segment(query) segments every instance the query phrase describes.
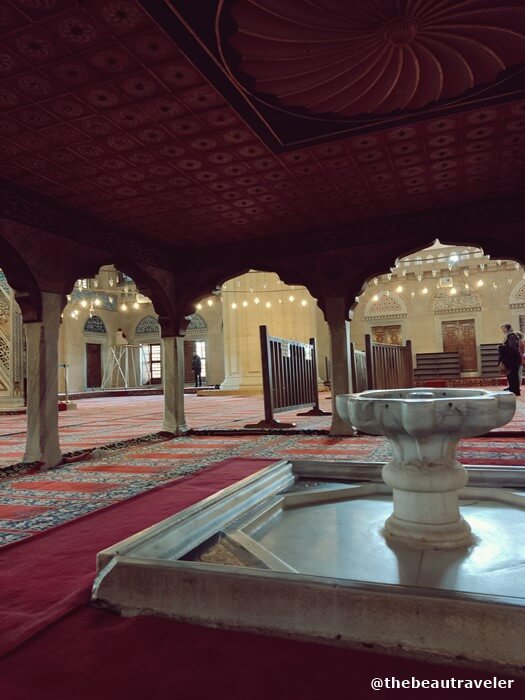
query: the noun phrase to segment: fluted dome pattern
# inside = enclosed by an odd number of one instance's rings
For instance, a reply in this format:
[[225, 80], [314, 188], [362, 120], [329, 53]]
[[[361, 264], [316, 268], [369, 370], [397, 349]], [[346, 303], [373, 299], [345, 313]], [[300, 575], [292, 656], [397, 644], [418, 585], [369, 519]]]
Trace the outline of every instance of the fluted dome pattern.
[[255, 80], [254, 92], [258, 95], [272, 95], [285, 108], [305, 108], [313, 114], [333, 113], [347, 117], [360, 114], [383, 114], [396, 110], [421, 108], [435, 101], [456, 98], [473, 88], [491, 83], [506, 69], [525, 61], [525, 8], [522, 3], [511, 4], [488, 0], [362, 0], [350, 2], [346, 0], [232, 0], [223, 4], [222, 12], [234, 20], [238, 30], [231, 37], [219, 39], [238, 51], [243, 58], [230, 70], [244, 83], [242, 73]]

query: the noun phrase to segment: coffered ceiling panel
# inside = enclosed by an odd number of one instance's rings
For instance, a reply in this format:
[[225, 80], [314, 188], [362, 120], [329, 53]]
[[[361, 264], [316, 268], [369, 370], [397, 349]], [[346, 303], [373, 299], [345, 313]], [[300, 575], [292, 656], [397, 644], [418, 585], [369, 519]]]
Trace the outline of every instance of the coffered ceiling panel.
[[[378, 66], [377, 55], [408, 55], [418, 41], [448, 66], [440, 82], [435, 71], [425, 77], [422, 62], [417, 80], [401, 69], [397, 79], [383, 80], [393, 69], [385, 62], [379, 74], [383, 87], [367, 105], [362, 99], [338, 101], [337, 90], [320, 90], [319, 83], [328, 84], [326, 65], [342, 58], [337, 52], [328, 60], [337, 33], [349, 41], [350, 27], [357, 26], [358, 46], [366, 47], [369, 18], [348, 14], [346, 26], [338, 18], [343, 9], [354, 6], [371, 13], [402, 3], [307, 2], [279, 0], [279, 13], [273, 2], [198, 3], [200, 20], [182, 16], [189, 3], [178, 3], [178, 13], [164, 3], [117, 0], [11, 0], [0, 9], [1, 40], [0, 59], [0, 156], [3, 177], [144, 239], [161, 242], [176, 249], [301, 232], [522, 191], [525, 172], [525, 98], [523, 94], [521, 13], [510, 14], [502, 6], [499, 21], [487, 2], [440, 3], [441, 19], [431, 12], [438, 3], [413, 2], [432, 24], [425, 25], [419, 15], [410, 20], [387, 17], [379, 39], [376, 31], [362, 60]], [[295, 35], [302, 48], [314, 42], [317, 49], [303, 79], [272, 51], [265, 57], [259, 36], [250, 44], [254, 22], [261, 12], [273, 14], [273, 31], [288, 45]], [[283, 133], [295, 122], [297, 133], [308, 136], [301, 147], [279, 146], [278, 120], [268, 127], [263, 106], [282, 116]], [[483, 43], [495, 54], [498, 40], [503, 67], [484, 50], [465, 51], [447, 35], [452, 21], [461, 26], [466, 44]], [[473, 86], [456, 78], [452, 56], [464, 55], [472, 75], [486, 91], [464, 96]], [[213, 57], [219, 42], [230, 42], [229, 63], [219, 66]], [[311, 28], [295, 29], [298, 11], [311, 24], [306, 7], [319, 19]], [[438, 97], [447, 101], [445, 110], [427, 109]], [[485, 31], [473, 25], [476, 17], [491, 25]], [[431, 42], [442, 43], [450, 64]], [[411, 110], [410, 118], [398, 120], [401, 108]], [[327, 105], [330, 100], [331, 115], [315, 111]], [[221, 13], [227, 11], [230, 24], [222, 25]], [[315, 132], [301, 123], [322, 125]], [[325, 54], [316, 37], [329, 45]], [[255, 96], [264, 88], [264, 102]], [[455, 16], [450, 6], [462, 6]], [[285, 83], [298, 89], [279, 89]]]

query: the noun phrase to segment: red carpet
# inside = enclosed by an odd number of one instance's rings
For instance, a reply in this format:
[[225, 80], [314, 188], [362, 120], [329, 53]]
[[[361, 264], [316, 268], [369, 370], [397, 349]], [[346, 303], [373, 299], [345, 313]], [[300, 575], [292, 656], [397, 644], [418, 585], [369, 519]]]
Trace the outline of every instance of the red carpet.
[[[151, 617], [120, 618], [103, 611], [82, 607], [36, 637], [1, 662], [0, 689], [4, 698], [11, 700], [201, 700], [319, 700], [377, 698], [382, 695], [370, 689], [370, 681], [376, 677], [394, 677], [400, 679], [492, 679], [493, 673], [433, 664], [385, 655], [227, 631], [208, 629]], [[522, 694], [525, 683], [523, 679], [514, 679], [514, 688], [499, 691], [501, 697], [517, 697]], [[412, 691], [407, 697], [433, 697], [431, 691]], [[461, 690], [456, 697], [471, 696]]]
[[173, 514], [268, 465], [274, 460], [233, 458], [211, 466], [194, 476], [185, 477], [148, 492], [32, 537], [27, 543], [15, 543], [2, 548], [2, 573], [0, 577], [1, 600], [0, 605], [0, 657], [37, 632], [79, 605], [89, 602], [90, 589], [95, 573], [95, 558], [98, 551]]
[[[369, 682], [375, 677], [434, 679], [450, 678], [475, 679], [493, 678], [493, 673], [376, 654], [221, 630], [212, 630], [152, 617], [123, 618], [87, 606], [93, 577], [96, 552], [128, 535], [182, 509], [267, 465], [271, 460], [230, 459], [214, 465], [201, 472], [41, 534], [25, 542], [3, 548], [1, 651], [6, 655], [0, 664], [0, 697], [10, 700], [108, 700], [121, 697], [127, 700], [202, 700], [209, 698], [233, 700], [317, 700], [340, 697], [374, 697]], [[516, 680], [509, 696], [523, 691], [523, 679]]]

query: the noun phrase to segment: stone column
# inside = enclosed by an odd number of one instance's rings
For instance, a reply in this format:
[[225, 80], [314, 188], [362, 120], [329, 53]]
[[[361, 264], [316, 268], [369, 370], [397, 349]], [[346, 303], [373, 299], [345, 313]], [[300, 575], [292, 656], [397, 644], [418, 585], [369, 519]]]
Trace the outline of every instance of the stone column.
[[26, 447], [23, 462], [41, 461], [46, 469], [58, 465], [62, 459], [59, 442], [58, 423], [58, 338], [63, 299], [61, 295], [42, 291], [42, 322], [25, 323], [27, 350], [27, 430]]
[[184, 340], [182, 336], [162, 337], [162, 356], [163, 362], [162, 366], [164, 397], [164, 413], [163, 430], [179, 436], [189, 431], [184, 414]]
[[344, 297], [332, 297], [325, 300], [326, 317], [329, 328], [332, 370], [331, 386], [332, 398], [332, 422], [329, 434], [336, 436], [353, 436], [353, 428], [341, 418], [337, 411], [335, 397], [340, 394], [352, 393], [352, 385], [350, 365], [350, 321]]

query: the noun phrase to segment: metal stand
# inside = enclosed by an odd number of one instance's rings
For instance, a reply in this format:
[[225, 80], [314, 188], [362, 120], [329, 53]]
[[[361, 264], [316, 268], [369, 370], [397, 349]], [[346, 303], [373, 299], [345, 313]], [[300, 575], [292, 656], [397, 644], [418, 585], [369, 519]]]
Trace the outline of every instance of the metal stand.
[[[130, 378], [132, 378], [134, 387], [141, 387], [140, 368], [141, 361], [146, 365], [143, 345], [138, 345], [118, 344], [109, 346], [109, 351], [107, 356], [102, 384], [102, 389], [111, 388], [129, 388], [130, 384]], [[139, 362], [137, 363], [135, 357], [135, 350], [139, 350]]]
[[64, 369], [64, 387], [65, 401], [58, 403], [65, 405], [65, 410], [72, 410], [77, 408], [77, 404], [69, 400], [68, 387], [68, 370], [69, 364], [59, 364], [58, 367]]

